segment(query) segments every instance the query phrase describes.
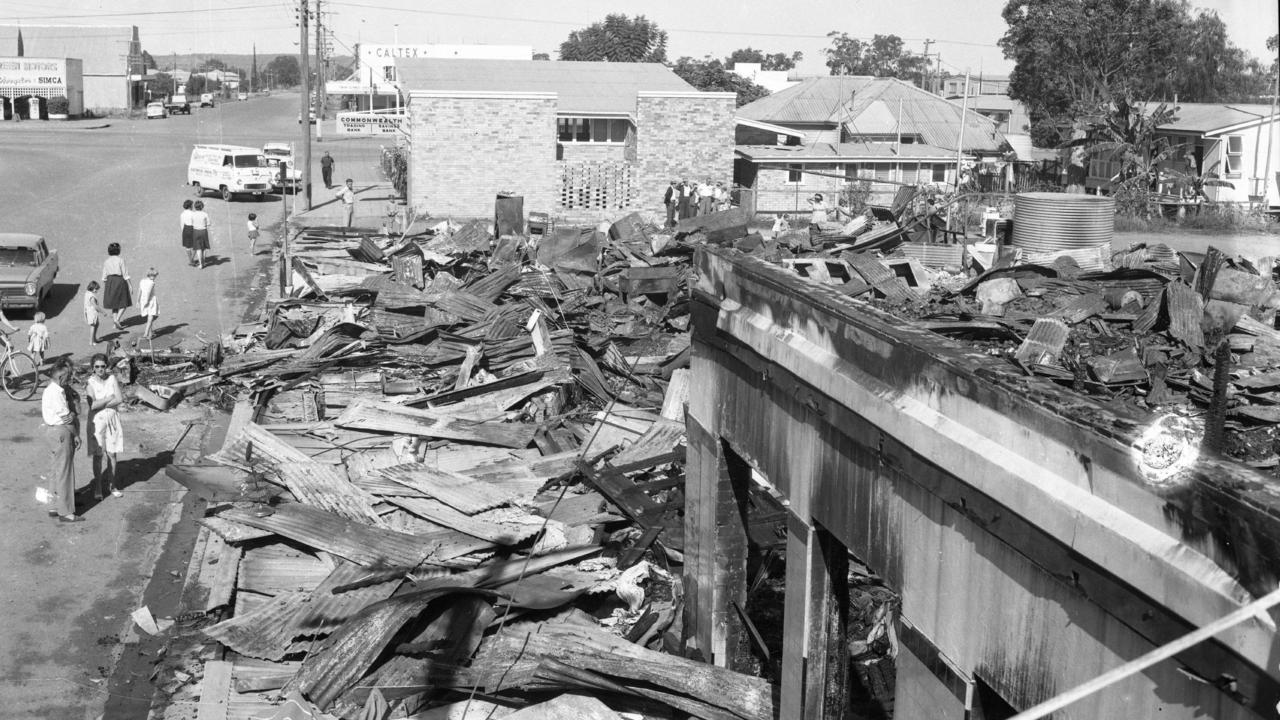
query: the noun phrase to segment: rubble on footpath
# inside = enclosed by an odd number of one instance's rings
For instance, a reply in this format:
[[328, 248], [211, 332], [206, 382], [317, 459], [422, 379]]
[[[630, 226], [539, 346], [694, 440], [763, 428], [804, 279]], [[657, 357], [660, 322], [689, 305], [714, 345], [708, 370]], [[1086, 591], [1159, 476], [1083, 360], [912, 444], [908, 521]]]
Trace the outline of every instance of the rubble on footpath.
[[[261, 322], [241, 327], [214, 347], [151, 372], [192, 399], [237, 397], [224, 445], [201, 465], [170, 466], [171, 476], [208, 500], [206, 564], [198, 572], [211, 589], [197, 621], [180, 624], [218, 643], [200, 678], [185, 670], [191, 689], [248, 717], [463, 717], [460, 703], [499, 717], [619, 717], [773, 718], [771, 681], [688, 659], [681, 632], [685, 405], [689, 391], [689, 260], [701, 243], [731, 246], [1014, 364], [1026, 373], [1131, 406], [1135, 415], [1169, 410], [1225, 431], [1224, 451], [1262, 468], [1280, 465], [1272, 444], [1280, 410], [1280, 332], [1274, 329], [1275, 286], [1269, 272], [1213, 252], [1201, 259], [1177, 255], [1164, 246], [1131, 248], [1108, 259], [1116, 269], [1084, 272], [1070, 253], [1031, 265], [993, 247], [930, 242], [930, 228], [893, 211], [815, 232], [755, 233], [745, 212], [735, 209], [685, 221], [664, 233], [632, 213], [603, 228], [559, 227], [531, 237], [490, 234], [492, 223], [442, 224], [396, 237], [334, 228], [308, 228], [289, 241], [281, 273], [292, 292], [268, 301]], [[894, 598], [869, 580], [857, 656], [872, 677], [895, 643], [884, 640]], [[765, 490], [751, 488], [756, 522], [748, 530], [762, 549], [779, 545], [784, 511]]]

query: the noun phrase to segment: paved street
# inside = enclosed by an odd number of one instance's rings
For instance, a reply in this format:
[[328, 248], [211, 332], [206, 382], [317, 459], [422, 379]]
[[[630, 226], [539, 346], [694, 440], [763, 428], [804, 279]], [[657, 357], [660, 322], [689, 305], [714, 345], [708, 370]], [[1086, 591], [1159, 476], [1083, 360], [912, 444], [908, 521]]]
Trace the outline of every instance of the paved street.
[[[277, 230], [283, 208], [280, 196], [229, 203], [210, 195], [204, 199], [212, 220], [210, 266], [203, 271], [188, 267], [180, 242], [178, 217], [182, 201], [194, 194], [183, 182], [193, 142], [260, 146], [269, 140], [298, 141], [297, 93], [227, 103], [162, 120], [120, 119], [58, 123], [0, 123], [0, 231], [41, 233], [60, 254], [61, 267], [48, 308], [52, 358], [67, 353], [82, 365], [92, 351], [80, 307], [84, 285], [99, 277], [108, 242], [120, 242], [134, 288], [152, 265], [158, 270], [157, 291], [160, 301], [157, 348], [192, 338], [212, 339], [233, 329], [260, 299], [269, 259], [268, 243], [260, 243], [258, 256], [249, 255], [245, 233], [246, 214], [256, 212], [263, 229]], [[136, 409], [122, 414], [127, 442], [121, 466], [126, 496], [93, 505], [84, 497], [78, 506], [88, 521], [69, 525], [53, 521], [33, 499], [37, 479], [48, 463], [38, 398], [21, 404], [0, 396], [0, 445], [6, 458], [0, 479], [7, 500], [0, 510], [0, 705], [3, 718], [95, 718], [104, 711], [108, 676], [123, 645], [134, 631], [130, 620], [178, 515], [183, 492], [160, 472], [175, 450], [188, 451], [194, 441], [186, 423], [202, 423], [209, 411], [188, 403], [166, 414]], [[329, 149], [338, 161], [338, 175], [369, 183], [377, 180], [377, 143], [366, 139], [336, 141], [329, 137], [315, 152]], [[109, 321], [100, 330], [127, 345], [139, 339], [143, 325], [134, 308], [127, 316], [125, 334], [112, 335]], [[78, 485], [84, 486], [90, 474], [88, 459], [81, 452], [76, 459]], [[162, 569], [162, 580], [181, 585], [181, 565]], [[333, 201], [320, 183], [318, 161], [314, 171], [317, 203]], [[25, 313], [10, 318], [23, 330], [31, 321]]]

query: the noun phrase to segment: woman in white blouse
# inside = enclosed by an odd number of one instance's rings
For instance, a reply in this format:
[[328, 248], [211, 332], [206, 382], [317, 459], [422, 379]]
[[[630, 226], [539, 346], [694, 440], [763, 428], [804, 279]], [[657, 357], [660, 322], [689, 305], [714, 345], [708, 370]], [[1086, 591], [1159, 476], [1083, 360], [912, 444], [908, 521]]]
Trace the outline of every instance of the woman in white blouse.
[[[117, 456], [123, 449], [123, 433], [117, 408], [124, 402], [118, 379], [111, 371], [110, 362], [105, 354], [98, 353], [93, 356], [91, 363], [91, 373], [87, 380], [86, 399], [88, 406], [88, 420], [86, 424], [87, 449], [92, 461], [94, 498], [100, 500], [107, 491], [116, 498], [121, 496], [117, 474]], [[102, 467], [104, 456], [106, 460], [106, 468]]]

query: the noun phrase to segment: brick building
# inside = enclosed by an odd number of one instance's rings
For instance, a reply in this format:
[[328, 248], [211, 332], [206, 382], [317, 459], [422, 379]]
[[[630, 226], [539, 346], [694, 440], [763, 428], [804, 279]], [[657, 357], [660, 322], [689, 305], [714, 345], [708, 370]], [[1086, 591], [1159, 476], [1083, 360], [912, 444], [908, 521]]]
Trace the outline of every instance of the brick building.
[[828, 200], [849, 191], [870, 192], [869, 201], [886, 205], [901, 184], [955, 184], [957, 159], [970, 166], [987, 159], [1003, 173], [1003, 159], [1010, 146], [992, 119], [962, 108], [961, 103], [944, 99], [899, 79], [857, 76], [814, 77], [737, 109], [735, 136], [735, 184], [753, 191], [757, 212], [788, 213], [803, 211], [813, 193], [822, 193]]
[[661, 215], [663, 194], [671, 178], [729, 180], [733, 168], [735, 94], [699, 92], [661, 64], [498, 60], [426, 59], [398, 61], [399, 86], [407, 99], [410, 135], [409, 204], [438, 216], [491, 217], [496, 194], [507, 191], [523, 196], [526, 210], [550, 212], [553, 216], [575, 219], [611, 218], [635, 210]]

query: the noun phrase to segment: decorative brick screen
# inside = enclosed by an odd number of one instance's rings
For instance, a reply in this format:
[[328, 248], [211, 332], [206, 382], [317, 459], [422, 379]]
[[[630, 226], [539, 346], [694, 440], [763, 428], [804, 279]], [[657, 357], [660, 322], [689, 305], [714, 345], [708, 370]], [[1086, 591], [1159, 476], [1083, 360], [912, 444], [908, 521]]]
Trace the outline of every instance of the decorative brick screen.
[[560, 208], [566, 210], [627, 210], [634, 206], [637, 191], [634, 165], [619, 161], [563, 161], [558, 163], [560, 170]]

